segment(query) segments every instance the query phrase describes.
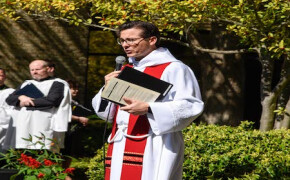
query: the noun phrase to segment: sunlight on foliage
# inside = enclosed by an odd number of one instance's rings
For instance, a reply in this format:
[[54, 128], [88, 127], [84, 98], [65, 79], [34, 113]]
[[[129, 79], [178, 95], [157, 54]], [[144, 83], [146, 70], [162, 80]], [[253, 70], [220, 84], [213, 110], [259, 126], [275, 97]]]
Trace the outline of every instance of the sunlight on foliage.
[[278, 57], [284, 54], [288, 54], [290, 50], [289, 45], [289, 18], [290, 4], [288, 0], [253, 0], [249, 1], [239, 0], [230, 1], [224, 0], [183, 0], [179, 1], [171, 0], [113, 0], [109, 1], [105, 0], [33, 0], [29, 1], [25, 0], [2, 0], [0, 3], [0, 17], [8, 17], [17, 21], [23, 12], [36, 17], [41, 16], [64, 20], [72, 24], [77, 26], [82, 24], [92, 26], [114, 28], [123, 23], [129, 20], [141, 20], [153, 22], [158, 26], [164, 35], [171, 33], [175, 33], [186, 38], [188, 33], [197, 29], [201, 23], [216, 22], [226, 25], [228, 31], [233, 32], [241, 38], [241, 42], [252, 47], [265, 47], [271, 52], [273, 57]]

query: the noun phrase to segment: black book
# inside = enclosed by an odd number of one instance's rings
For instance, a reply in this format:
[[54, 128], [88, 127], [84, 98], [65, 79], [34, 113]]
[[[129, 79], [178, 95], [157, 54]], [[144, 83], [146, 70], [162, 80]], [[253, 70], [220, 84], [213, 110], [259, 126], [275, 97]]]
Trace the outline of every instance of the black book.
[[123, 97], [127, 97], [138, 100], [146, 102], [153, 102], [157, 100], [161, 100], [169, 91], [173, 86], [173, 85], [165, 81], [159, 79], [147, 74], [134, 69], [129, 67], [125, 67], [121, 72], [117, 78], [113, 78], [111, 79], [102, 93], [102, 98], [103, 98], [118, 104], [124, 105], [126, 103], [122, 99]]
[[125, 67], [121, 72], [118, 77], [118, 79], [122, 79], [123, 80], [134, 84], [154, 91], [161, 93], [157, 100], [159, 100], [166, 96], [166, 95], [173, 86], [173, 85], [165, 81], [159, 79], [147, 74], [129, 67], [125, 66]]
[[40, 98], [44, 96], [44, 95], [34, 84], [30, 83], [31, 84], [28, 84], [24, 87], [18, 90], [15, 94], [16, 95], [23, 95], [27, 96], [31, 98]]

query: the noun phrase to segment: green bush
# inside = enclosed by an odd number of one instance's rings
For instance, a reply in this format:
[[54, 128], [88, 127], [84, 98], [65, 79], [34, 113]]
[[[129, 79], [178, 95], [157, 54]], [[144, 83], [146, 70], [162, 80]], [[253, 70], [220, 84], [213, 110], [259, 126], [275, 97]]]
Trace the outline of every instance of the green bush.
[[[290, 130], [274, 130], [267, 132], [262, 132], [252, 129], [252, 123], [244, 121], [240, 126], [236, 127], [209, 125], [198, 125], [193, 124], [184, 130], [185, 148], [185, 157], [184, 164], [183, 179], [187, 180], [194, 179], [247, 179], [251, 180], [260, 179], [262, 180], [267, 179], [289, 179], [290, 175], [290, 156], [289, 154]], [[96, 156], [90, 160], [88, 169], [86, 173], [91, 180], [103, 179], [104, 168], [103, 161], [103, 150], [99, 149]]]
[[[96, 156], [90, 160], [89, 167], [88, 165], [88, 170], [86, 172], [87, 176], [89, 179], [90, 180], [97, 180], [104, 179], [104, 171], [103, 152], [103, 148], [102, 148], [98, 150]], [[107, 150], [108, 145], [106, 143], [105, 147]]]
[[238, 127], [221, 126], [211, 125], [201, 125], [197, 126], [193, 124], [184, 131], [185, 145], [185, 155], [183, 179], [252, 179], [289, 179], [290, 175], [290, 156], [289, 154], [290, 130], [274, 130], [266, 132], [251, 129], [252, 124], [245, 121]]

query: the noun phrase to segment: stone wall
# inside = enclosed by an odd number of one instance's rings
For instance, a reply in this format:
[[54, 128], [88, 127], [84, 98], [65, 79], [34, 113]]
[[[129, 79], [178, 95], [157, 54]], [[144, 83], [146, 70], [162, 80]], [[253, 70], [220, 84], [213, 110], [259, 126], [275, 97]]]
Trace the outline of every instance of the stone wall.
[[26, 79], [30, 79], [30, 76], [28, 68], [29, 62], [35, 59], [49, 59], [55, 62], [56, 66], [56, 76], [57, 76], [63, 79], [74, 79], [80, 82], [82, 95], [83, 97], [85, 88], [87, 63], [88, 45], [88, 40], [89, 32], [87, 28], [81, 27], [69, 26], [68, 24], [51, 20], [34, 20], [27, 17], [25, 19], [21, 19], [16, 22], [12, 21], [6, 20], [0, 22], [0, 67], [6, 68], [7, 74], [7, 79], [6, 84], [11, 87], [15, 88], [19, 85]]

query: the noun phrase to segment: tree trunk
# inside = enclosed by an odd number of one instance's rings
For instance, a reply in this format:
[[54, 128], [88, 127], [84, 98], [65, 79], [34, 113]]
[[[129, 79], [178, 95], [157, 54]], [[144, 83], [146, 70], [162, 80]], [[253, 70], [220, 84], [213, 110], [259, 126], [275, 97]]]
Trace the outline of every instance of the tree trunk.
[[261, 103], [262, 103], [262, 113], [260, 123], [260, 130], [263, 131], [267, 131], [273, 129], [274, 123], [274, 115], [275, 115], [274, 111], [276, 107], [277, 95], [273, 93], [264, 98]]
[[259, 55], [262, 66], [261, 85], [261, 92], [262, 90], [261, 96], [262, 112], [260, 122], [260, 129], [261, 131], [265, 131], [273, 129], [274, 123], [274, 111], [276, 107], [277, 95], [271, 92], [272, 88], [271, 87], [273, 75], [273, 62], [270, 58], [266, 49], [261, 47], [261, 51]]
[[277, 107], [277, 100], [278, 98], [286, 88], [290, 81], [289, 63], [289, 62], [286, 58], [285, 63], [285, 64], [282, 70], [281, 77], [279, 82], [274, 88], [270, 87], [272, 86], [273, 66], [273, 60], [268, 56], [268, 52], [264, 49], [261, 49], [260, 59], [262, 63], [262, 96], [262, 113], [260, 121], [260, 130], [263, 131], [267, 131], [273, 129], [274, 125], [274, 120], [275, 115], [274, 111]]
[[288, 103], [286, 105], [285, 110], [284, 117], [281, 123], [281, 128], [289, 129], [290, 127], [290, 99], [289, 97]]
[[[285, 82], [285, 88], [282, 89], [282, 92], [278, 99], [278, 101], [277, 108], [281, 107], [287, 110], [287, 102], [289, 105], [290, 91], [290, 62], [289, 60], [285, 58], [283, 61], [283, 65], [281, 71], [281, 75], [280, 82], [286, 81]], [[287, 114], [283, 113], [285, 114], [276, 115], [274, 129], [280, 129], [284, 123], [284, 119], [286, 118], [287, 119]], [[287, 126], [283, 128], [285, 128], [288, 126], [286, 125]], [[287, 57], [286, 55], [285, 57]], [[285, 121], [287, 122], [287, 120]], [[289, 120], [289, 117], [288, 118]]]
[[[290, 91], [290, 84], [288, 83], [287, 87], [283, 89], [283, 91], [280, 96], [279, 96], [277, 105], [276, 109], [280, 108], [281, 107], [285, 109], [286, 111], [287, 102], [289, 105], [289, 101], [290, 95], [289, 97]], [[283, 121], [283, 120], [285, 117], [285, 113], [281, 114], [276, 114], [275, 119], [274, 129], [281, 129]]]

